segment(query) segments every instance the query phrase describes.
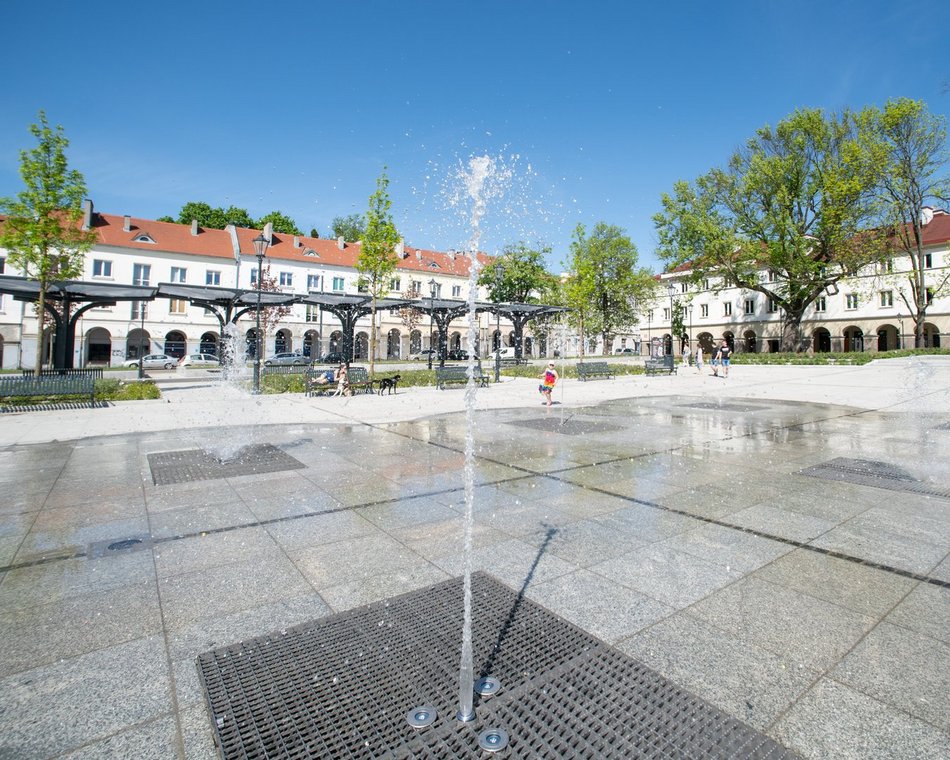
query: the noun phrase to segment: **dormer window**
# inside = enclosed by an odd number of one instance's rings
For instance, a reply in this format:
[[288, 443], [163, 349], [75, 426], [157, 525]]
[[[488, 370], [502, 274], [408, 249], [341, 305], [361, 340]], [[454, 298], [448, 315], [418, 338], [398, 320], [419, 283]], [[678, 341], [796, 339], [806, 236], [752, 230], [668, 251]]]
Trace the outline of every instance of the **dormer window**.
[[142, 243], [155, 244], [156, 241], [149, 235], [143, 232], [137, 235], [133, 238], [133, 242]]
[[432, 269], [438, 269], [442, 268], [434, 261], [429, 263], [429, 268]]
[[306, 248], [303, 252], [303, 256], [315, 257], [319, 258], [319, 254], [315, 250], [311, 248]]

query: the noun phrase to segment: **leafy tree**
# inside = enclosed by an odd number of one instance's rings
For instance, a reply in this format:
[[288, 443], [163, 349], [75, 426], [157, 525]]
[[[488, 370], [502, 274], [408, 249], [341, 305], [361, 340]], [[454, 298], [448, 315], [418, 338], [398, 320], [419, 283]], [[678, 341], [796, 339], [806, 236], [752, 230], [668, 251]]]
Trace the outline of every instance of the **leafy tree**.
[[505, 247], [501, 256], [495, 262], [503, 267], [501, 279], [497, 279], [494, 265], [482, 268], [477, 284], [489, 287], [489, 299], [494, 302], [532, 303], [538, 300], [532, 293], [540, 293], [546, 288], [553, 276], [546, 271], [543, 257], [551, 252], [551, 247], [540, 243], [532, 249], [522, 241]]
[[366, 221], [362, 215], [358, 214], [352, 214], [345, 217], [335, 217], [331, 224], [332, 234], [334, 238], [343, 237], [346, 242], [355, 242], [361, 240], [366, 232]]
[[899, 292], [915, 323], [915, 347], [924, 348], [924, 330], [930, 298], [935, 298], [950, 291], [950, 271], [946, 271], [928, 286], [926, 259], [923, 242], [924, 207], [947, 203], [950, 198], [950, 180], [945, 170], [950, 158], [946, 146], [946, 119], [931, 114], [923, 102], [900, 98], [887, 101], [883, 109], [866, 108], [856, 117], [862, 140], [874, 166], [880, 169], [876, 184], [876, 194], [880, 207], [883, 227], [890, 231], [893, 249], [910, 260], [910, 270], [899, 277], [905, 277], [909, 289], [899, 288]]
[[356, 268], [359, 273], [358, 286], [366, 288], [371, 296], [370, 365], [370, 377], [374, 374], [376, 338], [376, 301], [388, 293], [390, 277], [396, 268], [398, 260], [395, 250], [400, 238], [390, 213], [391, 201], [388, 195], [388, 186], [389, 182], [385, 169], [377, 180], [377, 190], [369, 197], [369, 205], [366, 215], [366, 226], [359, 255], [356, 262]]
[[601, 334], [604, 355], [609, 354], [613, 339], [619, 329], [633, 324], [636, 320], [638, 304], [643, 302], [654, 292], [655, 284], [651, 273], [643, 268], [638, 268], [638, 254], [635, 246], [621, 228], [598, 221], [589, 236], [581, 223], [576, 227], [571, 247], [571, 257], [566, 288], [568, 303], [580, 332], [582, 357], [584, 352], [585, 330]]
[[[261, 329], [261, 338], [262, 362], [266, 357], [266, 337], [283, 319], [292, 313], [292, 307], [287, 305], [280, 305], [276, 306], [262, 306], [260, 319]], [[260, 291], [265, 292], [283, 292], [278, 280], [271, 272], [271, 265], [268, 259], [261, 270], [261, 284]]]
[[260, 218], [255, 226], [262, 228], [267, 224], [271, 223], [275, 232], [293, 235], [302, 235], [302, 232], [293, 220], [279, 211], [275, 210]]
[[65, 150], [69, 143], [61, 126], [50, 128], [44, 112], [40, 110], [38, 123], [29, 127], [38, 144], [34, 149], [20, 152], [20, 174], [26, 188], [15, 197], [0, 199], [0, 211], [8, 216], [0, 229], [0, 246], [8, 250], [10, 264], [40, 284], [36, 307], [39, 337], [36, 354], [35, 371], [38, 376], [41, 372], [43, 359], [43, 326], [47, 311], [45, 296], [48, 285], [53, 281], [73, 279], [82, 276], [85, 254], [97, 239], [94, 231], [81, 229], [82, 202], [86, 192], [85, 180], [79, 171], [68, 168]]
[[316, 228], [312, 228], [311, 227], [309, 236], [312, 238], [320, 238], [319, 232]]
[[[183, 204], [175, 223], [190, 225], [196, 219], [200, 227], [211, 229], [223, 229], [229, 224], [244, 228], [256, 228], [255, 222], [246, 209], [231, 206], [226, 209], [218, 207], [211, 207], [207, 202], [194, 201]], [[168, 220], [168, 216], [159, 220], [162, 221]]]
[[[714, 169], [692, 183], [676, 182], [672, 195], [662, 195], [663, 211], [653, 216], [659, 239], [658, 252], [670, 268], [689, 263], [693, 280], [720, 275], [724, 284], [764, 293], [783, 310], [783, 351], [801, 350], [800, 325], [805, 309], [837, 281], [885, 255], [885, 236], [874, 229], [873, 181], [875, 171], [849, 114], [826, 117], [821, 110], [800, 110], [773, 127], [763, 127], [740, 149], [733, 154], [726, 169]], [[764, 283], [759, 276], [763, 268], [772, 274]]]

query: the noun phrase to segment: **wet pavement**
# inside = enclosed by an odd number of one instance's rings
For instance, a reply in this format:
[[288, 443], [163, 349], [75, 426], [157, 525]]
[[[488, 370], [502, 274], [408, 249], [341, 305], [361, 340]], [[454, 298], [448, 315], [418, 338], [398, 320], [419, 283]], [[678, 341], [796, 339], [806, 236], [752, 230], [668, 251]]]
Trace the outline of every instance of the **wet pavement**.
[[[518, 591], [542, 605], [807, 758], [935, 758], [950, 754], [950, 363], [939, 359], [855, 368], [735, 368], [729, 381], [688, 375], [562, 384], [554, 408], [541, 407], [534, 382], [520, 379], [482, 392], [476, 416], [475, 565]], [[201, 375], [167, 388], [164, 401], [0, 416], [0, 757], [216, 757], [194, 659], [207, 650], [441, 582], [461, 573], [464, 426], [460, 392], [413, 388], [385, 398], [240, 397]], [[226, 458], [247, 445], [276, 449], [271, 471], [193, 466], [200, 456], [166, 456], [171, 452], [206, 450]]]

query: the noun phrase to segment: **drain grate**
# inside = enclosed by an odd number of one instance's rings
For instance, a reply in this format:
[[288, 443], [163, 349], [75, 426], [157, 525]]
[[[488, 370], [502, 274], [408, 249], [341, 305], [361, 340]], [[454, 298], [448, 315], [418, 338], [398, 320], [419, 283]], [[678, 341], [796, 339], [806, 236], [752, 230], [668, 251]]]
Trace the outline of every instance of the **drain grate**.
[[945, 423], [937, 426], [933, 429], [940, 430], [946, 430], [950, 431], [950, 421]]
[[[460, 578], [409, 594], [198, 656], [197, 662], [212, 718], [216, 740], [223, 758], [314, 757], [470, 758], [480, 756], [479, 741], [488, 731], [508, 734], [504, 756], [554, 758], [793, 758], [784, 748], [546, 610], [520, 596], [482, 572], [472, 576], [476, 676], [491, 674], [504, 686], [488, 700], [475, 697], [476, 719], [466, 723], [455, 720], [462, 603]], [[412, 729], [405, 716], [418, 704], [438, 714], [430, 727]]]
[[903, 469], [885, 462], [847, 458], [836, 458], [828, 462], [803, 469], [799, 473], [812, 477], [873, 487], [883, 489], [950, 499], [950, 490], [935, 488], [919, 481]]
[[620, 425], [605, 424], [597, 421], [573, 419], [569, 417], [562, 419], [557, 415], [532, 419], [507, 421], [510, 425], [574, 436], [613, 432], [623, 429]]
[[154, 485], [162, 485], [234, 477], [244, 475], [278, 472], [305, 468], [304, 464], [280, 449], [270, 444], [244, 446], [234, 457], [224, 460], [219, 459], [209, 452], [202, 449], [154, 453], [147, 455]]

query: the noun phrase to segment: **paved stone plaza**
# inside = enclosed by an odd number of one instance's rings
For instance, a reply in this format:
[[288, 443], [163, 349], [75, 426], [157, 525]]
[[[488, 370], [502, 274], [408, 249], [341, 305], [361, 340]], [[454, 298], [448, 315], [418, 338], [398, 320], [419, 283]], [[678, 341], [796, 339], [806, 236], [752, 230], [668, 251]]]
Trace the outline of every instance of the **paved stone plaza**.
[[[950, 362], [934, 357], [873, 363], [864, 367], [735, 367], [728, 381], [683, 371], [678, 376], [561, 383], [551, 410], [541, 406], [536, 381], [519, 379], [479, 392], [476, 416], [475, 565], [518, 591], [535, 601], [807, 758], [936, 758], [950, 756]], [[217, 756], [194, 660], [202, 652], [434, 584], [461, 574], [464, 424], [462, 390], [406, 389], [394, 397], [323, 398], [242, 396], [202, 371], [165, 383], [162, 401], [0, 415], [0, 758], [209, 758]], [[243, 445], [270, 446], [295, 468], [247, 474], [161, 470], [162, 454], [203, 449], [226, 458]]]

